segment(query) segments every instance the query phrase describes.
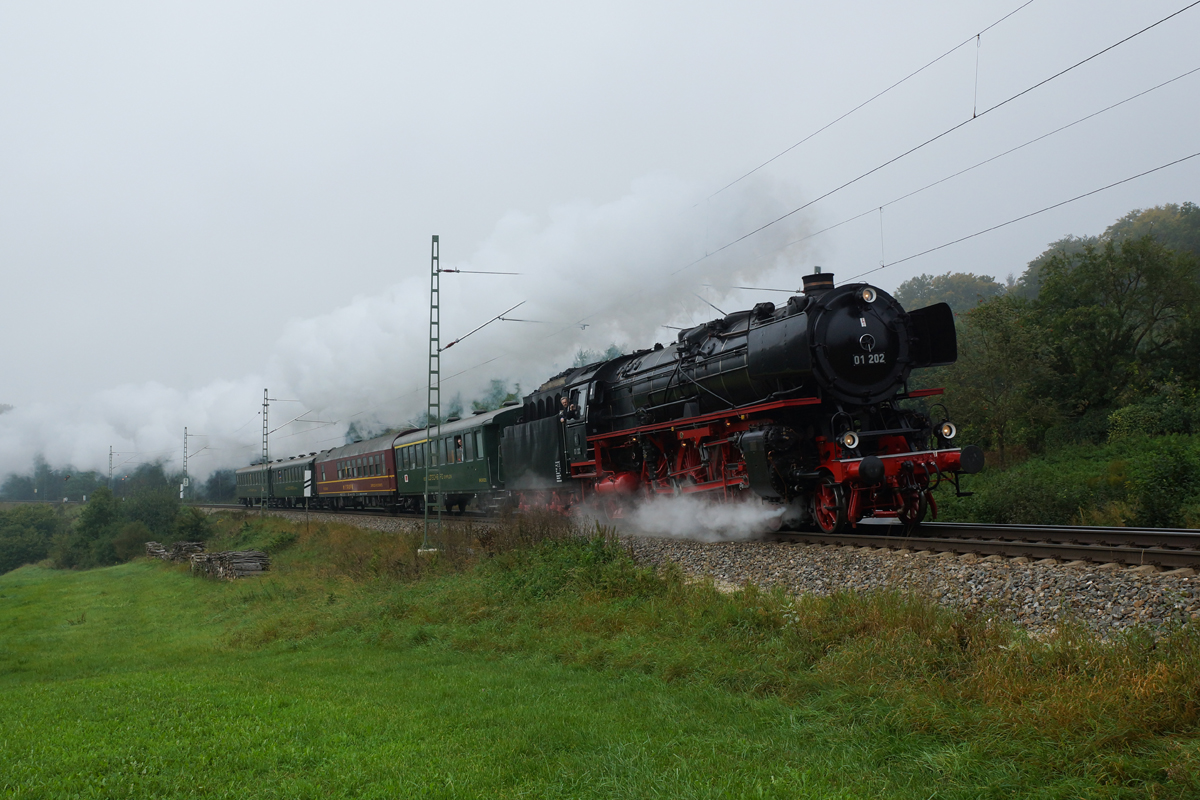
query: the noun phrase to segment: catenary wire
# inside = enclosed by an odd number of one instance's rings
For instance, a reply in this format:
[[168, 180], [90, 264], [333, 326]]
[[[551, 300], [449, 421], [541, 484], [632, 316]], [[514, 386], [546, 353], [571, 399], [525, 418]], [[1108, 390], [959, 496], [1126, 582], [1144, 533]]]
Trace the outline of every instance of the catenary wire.
[[[1082, 123], [1200, 71], [1200, 66], [1110, 105], [981, 161], [938, 179], [921, 187], [908, 192], [882, 204], [882, 208], [886, 208], [969, 172]], [[814, 232], [791, 241], [771, 251], [760, 254], [757, 258], [763, 258], [809, 240], [849, 223], [879, 211], [879, 206], [871, 208]], [[752, 288], [750, 287], [729, 287], [733, 288]]]
[[888, 263], [851, 277], [850, 281], [917, 258], [982, 235], [1099, 193], [1200, 156], [1200, 151], [1161, 165], [1087, 192], [973, 233]]
[[966, 39], [911, 73], [816, 130], [709, 195], [707, 199], [711, 199], [800, 146], [834, 125], [850, 116], [856, 112], [947, 57], [973, 41], [986, 32], [1031, 4], [1035, 0], [1028, 0], [1024, 4], [1005, 15], [982, 30]]
[[676, 270], [671, 274], [677, 274], [788, 218], [820, 201], [931, 144], [1040, 87], [1060, 77], [1200, 4], [1200, 0], [1194, 0], [1190, 4], [1054, 74], [962, 121], [846, 182], [713, 250]]

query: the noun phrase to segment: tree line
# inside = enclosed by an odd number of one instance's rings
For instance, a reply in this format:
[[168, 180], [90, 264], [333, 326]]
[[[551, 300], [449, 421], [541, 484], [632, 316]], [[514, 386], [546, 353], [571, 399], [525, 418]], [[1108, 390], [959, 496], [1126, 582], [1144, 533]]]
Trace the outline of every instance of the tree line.
[[159, 464], [143, 464], [129, 474], [119, 494], [102, 485], [93, 488], [82, 511], [75, 515], [76, 507], [38, 503], [16, 504], [0, 508], [0, 573], [46, 559], [56, 568], [87, 568], [120, 563], [142, 554], [147, 541], [204, 540], [210, 534], [208, 515], [195, 507], [183, 506], [178, 495], [178, 479], [166, 474]]
[[948, 302], [956, 313], [959, 345], [959, 362], [916, 376], [912, 386], [945, 386], [945, 400], [968, 440], [981, 444], [999, 467], [1065, 444], [1110, 442], [1125, 437], [1200, 433], [1200, 357], [1200, 207], [1186, 202], [1129, 212], [1097, 236], [1068, 236], [1053, 243], [1017, 276], [1000, 283], [991, 276], [960, 273], [912, 278], [898, 288], [895, 297], [911, 310], [935, 302]]

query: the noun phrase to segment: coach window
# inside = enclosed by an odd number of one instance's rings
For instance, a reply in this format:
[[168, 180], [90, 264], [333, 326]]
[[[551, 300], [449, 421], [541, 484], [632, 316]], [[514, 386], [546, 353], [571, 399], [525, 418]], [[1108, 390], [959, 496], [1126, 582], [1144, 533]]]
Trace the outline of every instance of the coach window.
[[473, 433], [469, 432], [463, 435], [464, 445], [464, 460], [468, 461], [472, 461], [475, 459], [474, 438]]

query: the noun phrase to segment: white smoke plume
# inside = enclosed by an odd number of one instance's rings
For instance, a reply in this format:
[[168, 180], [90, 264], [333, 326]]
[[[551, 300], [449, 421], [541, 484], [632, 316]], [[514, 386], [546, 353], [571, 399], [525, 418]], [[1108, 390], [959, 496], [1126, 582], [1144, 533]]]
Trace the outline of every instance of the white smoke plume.
[[663, 538], [675, 538], [708, 542], [748, 540], [780, 529], [786, 510], [783, 506], [765, 504], [753, 499], [742, 502], [720, 503], [692, 495], [652, 497], [637, 504], [632, 511], [622, 522], [621, 528], [623, 532]]
[[[798, 214], [712, 256], [706, 254], [788, 211], [800, 199], [795, 189], [750, 179], [709, 202], [697, 187], [660, 174], [637, 181], [626, 195], [606, 203], [578, 201], [558, 206], [541, 215], [509, 212], [468, 260], [442, 259], [442, 268], [521, 273], [515, 276], [456, 274], [442, 275], [442, 345], [523, 300], [510, 317], [529, 322], [497, 322], [442, 353], [443, 402], [457, 393], [468, 403], [485, 392], [490, 378], [518, 381], [525, 393], [570, 364], [580, 348], [602, 351], [614, 342], [634, 349], [674, 340], [676, 331], [663, 328], [718, 316], [698, 295], [729, 312], [740, 306], [724, 305], [731, 286], [752, 282], [796, 288], [800, 282], [799, 252], [784, 246], [803, 235], [805, 222]], [[272, 458], [338, 446], [352, 421], [368, 428], [405, 423], [424, 412], [428, 323], [428, 262], [421, 257], [405, 280], [366, 294], [320, 317], [290, 322], [271, 349], [262, 374], [215, 381], [197, 390], [181, 391], [154, 383], [121, 386], [59, 402], [19, 407], [0, 415], [0, 473], [27, 470], [39, 453], [51, 464], [106, 470], [109, 445], [140, 460], [162, 459], [179, 467], [184, 426], [208, 438], [196, 439], [189, 468], [194, 475], [249, 463], [260, 450], [262, 386], [270, 386], [272, 396], [297, 402], [271, 405], [271, 428], [307, 411], [307, 418], [272, 433]]]

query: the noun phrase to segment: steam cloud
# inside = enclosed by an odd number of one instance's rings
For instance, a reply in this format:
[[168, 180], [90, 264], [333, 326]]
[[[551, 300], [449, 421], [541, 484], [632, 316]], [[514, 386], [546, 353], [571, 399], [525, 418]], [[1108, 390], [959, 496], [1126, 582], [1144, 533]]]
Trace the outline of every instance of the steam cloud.
[[626, 519], [621, 528], [627, 532], [657, 537], [688, 539], [708, 542], [747, 540], [779, 529], [786, 511], [785, 507], [769, 505], [751, 500], [734, 503], [720, 503], [694, 496], [654, 497], [640, 502]]
[[[568, 365], [580, 348], [602, 351], [613, 342], [635, 348], [673, 340], [676, 333], [660, 326], [685, 324], [717, 315], [698, 295], [721, 307], [732, 286], [752, 281], [792, 288], [800, 283], [796, 249], [783, 247], [803, 234], [805, 222], [797, 215], [709, 258], [705, 254], [787, 211], [798, 193], [769, 182], [749, 180], [709, 202], [696, 187], [659, 174], [639, 180], [624, 197], [603, 204], [576, 200], [541, 214], [507, 213], [469, 260], [442, 267], [522, 273], [518, 276], [450, 275], [442, 276], [442, 346], [518, 302], [526, 301], [511, 317], [535, 322], [497, 322], [442, 354], [443, 402], [459, 392], [466, 401], [484, 394], [491, 377], [519, 381], [525, 393]], [[106, 470], [109, 445], [142, 461], [180, 462], [183, 426], [208, 437], [193, 444], [189, 472], [201, 477], [215, 469], [249, 464], [260, 448], [262, 387], [269, 386], [273, 396], [300, 401], [271, 407], [272, 428], [309, 409], [311, 422], [295, 422], [271, 435], [272, 458], [340, 445], [351, 421], [369, 427], [404, 423], [424, 411], [428, 314], [428, 273], [423, 267], [406, 279], [321, 316], [286, 325], [261, 374], [213, 382], [198, 390], [180, 391], [154, 382], [120, 386], [67, 400], [16, 408], [0, 415], [0, 473], [27, 470], [39, 453], [51, 464]], [[654, 528], [657, 506], [645, 523]]]

